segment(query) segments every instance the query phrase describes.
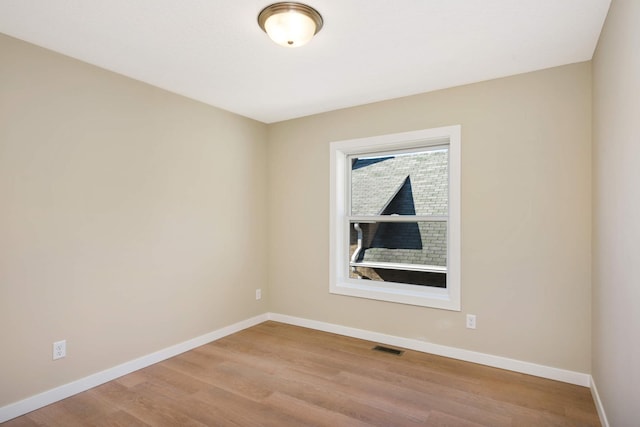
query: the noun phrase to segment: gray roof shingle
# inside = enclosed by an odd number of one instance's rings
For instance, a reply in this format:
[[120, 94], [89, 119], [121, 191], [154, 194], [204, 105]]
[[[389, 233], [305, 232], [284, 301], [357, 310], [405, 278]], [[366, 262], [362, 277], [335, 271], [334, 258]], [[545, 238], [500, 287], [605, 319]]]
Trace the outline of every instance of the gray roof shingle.
[[[351, 181], [351, 214], [356, 216], [365, 215], [427, 215], [446, 216], [448, 204], [448, 151], [444, 149], [414, 154], [372, 158], [354, 159], [352, 164]], [[364, 233], [364, 249], [361, 253], [358, 261], [401, 263], [446, 266], [446, 236], [447, 226], [446, 222], [425, 221], [416, 223], [382, 223], [361, 225]], [[356, 233], [351, 232], [353, 245]]]

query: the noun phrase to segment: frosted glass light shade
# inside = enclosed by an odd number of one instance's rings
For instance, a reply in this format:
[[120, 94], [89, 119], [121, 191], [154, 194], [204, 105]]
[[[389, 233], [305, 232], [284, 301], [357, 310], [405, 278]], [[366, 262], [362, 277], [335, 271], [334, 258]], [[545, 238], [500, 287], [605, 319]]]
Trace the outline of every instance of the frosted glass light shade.
[[282, 46], [295, 47], [301, 46], [309, 42], [315, 33], [315, 23], [309, 17], [295, 12], [291, 11], [273, 15], [268, 18], [265, 23], [265, 30], [271, 39]]
[[322, 18], [319, 13], [310, 7], [299, 3], [289, 2], [284, 2], [271, 5], [261, 11], [258, 17], [258, 21], [260, 26], [269, 36], [273, 41], [280, 45], [287, 47], [298, 47], [308, 43], [321, 28], [323, 24]]

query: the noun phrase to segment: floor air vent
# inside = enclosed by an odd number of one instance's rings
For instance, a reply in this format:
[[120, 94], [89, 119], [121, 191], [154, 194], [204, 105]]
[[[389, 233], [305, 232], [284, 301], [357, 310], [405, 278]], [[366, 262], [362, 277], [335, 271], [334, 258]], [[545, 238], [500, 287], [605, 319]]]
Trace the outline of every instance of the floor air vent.
[[403, 351], [383, 346], [376, 345], [372, 350], [377, 351], [391, 354], [400, 356], [404, 353]]

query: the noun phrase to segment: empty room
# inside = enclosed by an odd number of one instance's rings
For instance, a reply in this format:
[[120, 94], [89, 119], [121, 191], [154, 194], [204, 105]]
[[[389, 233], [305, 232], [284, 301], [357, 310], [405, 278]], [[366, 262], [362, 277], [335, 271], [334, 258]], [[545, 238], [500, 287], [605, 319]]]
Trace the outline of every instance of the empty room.
[[261, 0], [30, 0], [0, 0], [0, 423], [9, 426], [591, 426], [633, 427], [640, 425], [640, 129], [640, 0], [317, 0], [275, 3]]

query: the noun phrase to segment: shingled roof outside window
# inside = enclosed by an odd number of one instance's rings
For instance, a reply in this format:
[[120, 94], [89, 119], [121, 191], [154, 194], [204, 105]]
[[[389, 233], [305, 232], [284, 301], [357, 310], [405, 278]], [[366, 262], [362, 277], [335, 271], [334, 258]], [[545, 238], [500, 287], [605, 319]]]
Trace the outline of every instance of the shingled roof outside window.
[[[448, 148], [441, 148], [433, 150], [404, 154], [351, 159], [351, 216], [370, 216], [421, 215], [446, 217], [448, 213]], [[357, 228], [361, 229], [362, 247], [353, 261], [363, 265], [353, 269], [349, 277], [442, 287], [446, 286], [447, 244], [447, 221], [433, 221], [405, 222], [353, 222], [350, 232], [350, 256], [356, 252], [358, 237]], [[405, 271], [387, 268], [367, 268], [373, 263], [410, 264], [424, 266], [443, 267], [442, 273], [431, 271]]]

